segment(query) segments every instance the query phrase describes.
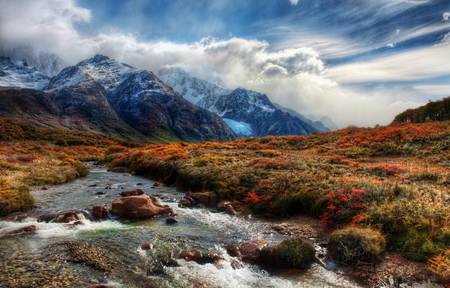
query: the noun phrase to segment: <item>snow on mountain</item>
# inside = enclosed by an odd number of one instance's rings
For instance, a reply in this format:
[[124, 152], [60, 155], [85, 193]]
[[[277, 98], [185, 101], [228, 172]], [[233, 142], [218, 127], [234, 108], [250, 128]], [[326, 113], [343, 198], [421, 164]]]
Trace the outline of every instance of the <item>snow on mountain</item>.
[[95, 97], [99, 99], [91, 99], [91, 102], [104, 103], [103, 98], [107, 100], [108, 104], [121, 120], [139, 132], [148, 137], [166, 142], [181, 140], [185, 141], [226, 140], [232, 140], [237, 137], [220, 117], [206, 110], [193, 105], [163, 82], [150, 71], [139, 70], [129, 65], [121, 63], [102, 55], [96, 55], [95, 57], [82, 61], [75, 65], [64, 69], [56, 76], [52, 78], [48, 86], [43, 89], [61, 96], [58, 105], [63, 106], [70, 102], [70, 107], [82, 107], [76, 103], [71, 103], [74, 94], [79, 99], [90, 97]]
[[10, 49], [6, 49], [0, 46], [0, 55], [10, 57], [13, 63], [23, 60], [27, 62], [29, 66], [34, 67], [40, 72], [47, 76], [52, 77], [58, 74], [62, 70], [63, 66], [63, 60], [53, 53], [49, 52], [36, 50], [32, 46], [28, 45], [23, 45]]
[[127, 64], [121, 63], [102, 55], [97, 54], [95, 57], [81, 61], [74, 66], [70, 66], [64, 69], [56, 76], [52, 78], [48, 86], [43, 89], [49, 91], [59, 90], [65, 87], [71, 87], [87, 81], [97, 81], [107, 90], [113, 87], [119, 80], [122, 74], [131, 70], [135, 70], [137, 69]]
[[216, 85], [192, 76], [180, 68], [176, 67], [172, 67], [168, 68], [163, 68], [158, 71], [157, 75], [162, 81], [174, 89], [176, 92], [181, 94], [186, 99], [193, 104], [209, 110], [214, 106], [218, 96], [229, 94], [231, 90], [222, 88]]
[[27, 62], [23, 60], [12, 63], [9, 57], [0, 56], [0, 86], [11, 87], [15, 87], [35, 89], [41, 89], [49, 83], [49, 78], [45, 75], [38, 71], [36, 68], [28, 66]]
[[215, 84], [193, 77], [180, 68], [175, 67], [161, 69], [158, 73], [159, 77], [166, 83], [192, 103], [200, 107], [204, 108], [221, 116], [237, 135], [248, 137], [261, 137], [269, 135], [302, 135], [320, 131], [301, 119], [292, 116], [277, 109], [265, 94], [245, 89], [240, 87], [234, 90], [226, 89], [220, 87]]

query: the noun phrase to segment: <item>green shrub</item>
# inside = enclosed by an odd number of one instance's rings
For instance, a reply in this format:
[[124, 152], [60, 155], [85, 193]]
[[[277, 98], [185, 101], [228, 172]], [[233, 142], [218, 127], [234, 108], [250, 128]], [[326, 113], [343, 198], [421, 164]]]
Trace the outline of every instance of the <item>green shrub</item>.
[[294, 237], [283, 241], [276, 246], [266, 247], [261, 250], [261, 258], [262, 262], [269, 265], [274, 266], [285, 268], [307, 268], [311, 266], [315, 259], [315, 249], [312, 243], [308, 240], [304, 238]]
[[383, 259], [383, 255], [385, 251], [385, 239], [379, 231], [366, 228], [347, 228], [334, 231], [330, 236], [328, 246], [328, 251], [330, 255], [335, 261], [350, 265], [355, 265], [369, 263], [371, 264], [379, 262]]

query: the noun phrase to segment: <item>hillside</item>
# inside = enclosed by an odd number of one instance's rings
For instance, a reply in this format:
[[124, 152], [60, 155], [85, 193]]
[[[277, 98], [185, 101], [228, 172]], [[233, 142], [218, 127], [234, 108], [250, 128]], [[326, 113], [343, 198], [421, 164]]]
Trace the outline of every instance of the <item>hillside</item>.
[[394, 122], [402, 122], [423, 123], [427, 121], [446, 121], [450, 120], [450, 96], [438, 101], [431, 101], [425, 105], [414, 109], [409, 109], [399, 114], [394, 118]]
[[131, 150], [127, 153], [110, 155], [107, 159], [111, 167], [127, 167], [137, 174], [154, 177], [168, 184], [175, 184], [185, 191], [213, 191], [219, 194], [221, 199], [232, 199], [235, 205], [249, 209], [254, 213], [268, 217], [292, 216], [303, 212], [319, 218], [328, 229], [341, 229], [349, 226], [370, 227], [381, 230], [386, 238], [388, 251], [400, 251], [402, 256], [415, 261], [424, 261], [443, 252], [450, 244], [450, 229], [448, 221], [450, 217], [450, 170], [450, 121], [421, 124], [401, 124], [372, 128], [348, 128], [333, 132], [303, 136], [273, 136], [262, 138], [244, 139], [226, 143], [180, 144], [162, 145]]

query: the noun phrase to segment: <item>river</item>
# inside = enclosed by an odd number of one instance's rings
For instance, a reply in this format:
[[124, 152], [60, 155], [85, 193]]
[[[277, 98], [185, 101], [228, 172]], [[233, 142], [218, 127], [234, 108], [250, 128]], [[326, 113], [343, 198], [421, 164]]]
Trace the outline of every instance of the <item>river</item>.
[[[178, 208], [175, 200], [185, 195], [172, 187], [161, 186], [153, 187], [154, 181], [137, 176], [119, 173], [113, 173], [89, 163], [91, 172], [88, 176], [67, 184], [51, 187], [47, 190], [33, 189], [32, 193], [36, 200], [38, 208], [31, 215], [39, 215], [67, 210], [80, 210], [87, 211], [91, 207], [108, 203], [119, 197], [121, 191], [141, 188], [149, 195], [157, 195], [163, 204], [167, 204], [175, 210], [177, 223], [173, 225], [167, 225], [164, 217], [125, 224], [112, 220], [93, 222], [87, 219], [82, 219], [82, 225], [68, 225], [63, 223], [39, 222], [31, 216], [19, 221], [0, 221], [0, 287], [87, 287], [94, 284], [107, 284], [113, 287], [274, 287], [362, 287], [349, 278], [314, 264], [311, 269], [294, 271], [266, 270], [255, 265], [243, 264], [236, 258], [229, 256], [226, 251], [227, 245], [263, 239], [275, 244], [283, 240], [285, 236], [263, 232], [270, 231], [270, 223], [242, 216], [232, 216], [209, 209], [196, 209]], [[153, 273], [159, 253], [174, 253], [181, 249], [198, 249], [222, 259], [213, 263], [201, 264], [177, 258], [177, 265], [166, 265], [157, 273]], [[98, 269], [85, 263], [77, 263], [68, 251], [72, 245], [84, 247], [85, 255], [96, 259], [108, 269]], [[37, 228], [36, 233], [19, 236], [5, 236], [9, 231], [34, 224]], [[142, 250], [140, 246], [148, 242], [153, 246], [153, 250]], [[114, 189], [104, 189], [110, 184]], [[97, 192], [106, 193], [100, 196]]]

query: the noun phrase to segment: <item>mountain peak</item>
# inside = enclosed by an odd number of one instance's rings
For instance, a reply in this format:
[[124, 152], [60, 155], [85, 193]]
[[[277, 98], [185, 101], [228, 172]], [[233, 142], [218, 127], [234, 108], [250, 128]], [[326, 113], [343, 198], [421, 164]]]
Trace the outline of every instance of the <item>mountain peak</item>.
[[18, 61], [13, 64], [10, 57], [0, 56], [0, 86], [12, 87], [16, 87], [36, 89], [41, 89], [49, 83], [49, 78], [37, 70], [36, 68], [28, 66], [27, 62], [24, 60]]

